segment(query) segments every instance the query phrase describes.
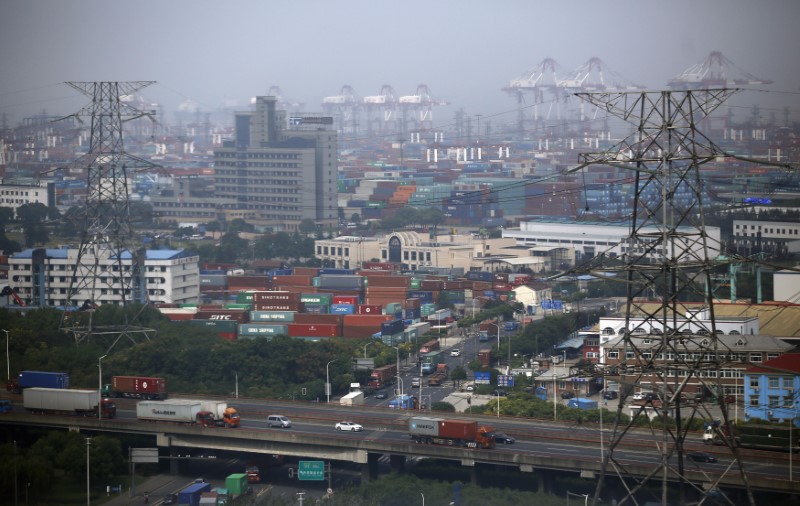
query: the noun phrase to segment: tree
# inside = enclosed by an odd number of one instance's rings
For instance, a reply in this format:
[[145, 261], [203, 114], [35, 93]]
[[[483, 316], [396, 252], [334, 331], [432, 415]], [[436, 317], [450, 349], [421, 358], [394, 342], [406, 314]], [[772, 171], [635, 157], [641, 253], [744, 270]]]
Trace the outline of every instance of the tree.
[[450, 375], [451, 379], [453, 379], [455, 383], [456, 388], [458, 388], [460, 381], [468, 379], [467, 373], [464, 367], [459, 365], [452, 369]]
[[304, 235], [310, 235], [315, 233], [317, 229], [317, 225], [313, 220], [306, 218], [301, 221], [298, 228], [300, 233]]
[[37, 244], [43, 245], [49, 241], [49, 235], [45, 223], [48, 217], [49, 212], [46, 205], [39, 203], [29, 203], [21, 205], [17, 210], [17, 216], [22, 225], [25, 242], [25, 247], [32, 247]]

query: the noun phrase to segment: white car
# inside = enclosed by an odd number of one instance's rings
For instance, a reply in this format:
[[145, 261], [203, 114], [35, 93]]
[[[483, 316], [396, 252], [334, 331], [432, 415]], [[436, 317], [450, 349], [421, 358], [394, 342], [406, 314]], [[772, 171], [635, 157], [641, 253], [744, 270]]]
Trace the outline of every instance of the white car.
[[461, 356], [461, 350], [456, 348], [457, 349], [452, 349], [450, 353], [450, 356], [454, 357], [458, 357]]
[[359, 432], [363, 430], [363, 426], [359, 424], [352, 422], [348, 421], [336, 422], [335, 429], [339, 431], [354, 431]]

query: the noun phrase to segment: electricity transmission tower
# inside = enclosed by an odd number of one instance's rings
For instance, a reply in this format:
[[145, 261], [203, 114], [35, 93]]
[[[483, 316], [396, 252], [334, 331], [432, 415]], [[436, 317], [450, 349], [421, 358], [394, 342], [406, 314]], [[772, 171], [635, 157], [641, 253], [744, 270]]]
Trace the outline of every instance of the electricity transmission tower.
[[[72, 218], [80, 226], [80, 241], [67, 294], [67, 304], [61, 320], [61, 330], [72, 333], [77, 343], [99, 334], [115, 336], [115, 341], [123, 335], [133, 340], [136, 334], [148, 338], [156, 331], [133, 326], [125, 310], [131, 303], [146, 304], [147, 296], [144, 271], [145, 249], [134, 249], [128, 195], [128, 178], [132, 171], [154, 168], [152, 163], [125, 152], [123, 142], [123, 122], [152, 114], [138, 110], [126, 101], [139, 90], [154, 83], [150, 81], [132, 82], [71, 82], [65, 83], [91, 98], [91, 102], [73, 115], [81, 122], [81, 116], [91, 117], [91, 132], [88, 152], [70, 164], [72, 169], [86, 170], [88, 195], [85, 202]], [[98, 326], [93, 320], [94, 307], [103, 302], [119, 305], [123, 308], [118, 325]], [[69, 307], [79, 307], [75, 312]]]
[[[708, 234], [704, 221], [704, 191], [700, 165], [726, 154], [695, 127], [738, 89], [709, 89], [681, 91], [578, 93], [581, 98], [613, 115], [636, 125], [636, 131], [605, 152], [582, 154], [575, 172], [595, 163], [633, 172], [633, 212], [629, 235], [624, 241], [624, 253], [615, 259], [601, 253], [578, 270], [606, 277], [610, 273], [627, 284], [627, 303], [624, 328], [619, 336], [609, 336], [622, 351], [614, 367], [601, 363], [593, 373], [621, 379], [622, 388], [610, 443], [603, 457], [602, 469], [593, 498], [596, 505], [608, 476], [617, 476], [627, 492], [620, 504], [636, 502], [645, 489], [660, 488], [660, 504], [667, 504], [669, 483], [678, 480], [676, 503], [685, 504], [686, 487], [694, 487], [699, 496], [718, 488], [719, 477], [707, 476], [703, 481], [712, 481], [710, 489], [703, 489], [685, 461], [683, 446], [690, 425], [686, 421], [695, 418], [714, 419], [707, 406], [683, 395], [687, 384], [698, 385], [706, 391], [716, 392], [724, 425], [729, 422], [721, 383], [722, 371], [742, 362], [737, 354], [719, 339], [715, 326], [712, 281], [713, 270], [731, 258], [722, 256], [720, 240]], [[648, 470], [643, 476], [633, 474], [619, 451], [620, 443], [635, 436], [632, 430], [641, 419], [646, 419], [654, 452], [660, 456], [655, 464], [638, 464]], [[620, 421], [627, 396], [637, 388], [660, 393], [660, 399], [649, 400], [624, 423]], [[725, 440], [734, 462], [725, 473], [737, 473], [751, 505], [756, 504], [736, 446], [729, 436]], [[682, 303], [702, 300], [707, 308], [704, 312], [687, 311]], [[652, 424], [652, 413], [660, 423]]]

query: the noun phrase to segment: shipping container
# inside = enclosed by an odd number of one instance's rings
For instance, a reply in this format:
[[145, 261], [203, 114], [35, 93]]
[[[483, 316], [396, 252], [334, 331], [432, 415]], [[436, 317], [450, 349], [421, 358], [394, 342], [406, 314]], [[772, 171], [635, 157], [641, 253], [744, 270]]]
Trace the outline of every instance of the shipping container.
[[280, 303], [287, 304], [292, 303], [296, 304], [300, 302], [300, 295], [301, 294], [287, 291], [260, 291], [256, 292], [253, 292], [253, 303]]
[[218, 309], [209, 311], [203, 310], [199, 311], [195, 314], [194, 319], [199, 320], [209, 320], [230, 321], [234, 321], [240, 323], [249, 323], [249, 310], [232, 310]]
[[178, 505], [183, 506], [199, 506], [200, 497], [202, 494], [211, 490], [211, 483], [202, 482], [200, 483], [195, 483], [185, 488], [178, 493]]
[[328, 324], [303, 324], [293, 323], [288, 325], [288, 334], [292, 337], [312, 337], [316, 338], [323, 337], [338, 337], [340, 334], [340, 326]]
[[200, 326], [211, 330], [215, 332], [224, 332], [228, 333], [232, 332], [235, 333], [239, 322], [227, 320], [209, 320], [193, 319], [188, 321], [191, 325]]
[[69, 389], [70, 381], [69, 373], [61, 372], [33, 371], [23, 371], [19, 373], [17, 380], [19, 388], [26, 388], [35, 387], [59, 389]]
[[110, 386], [107, 394], [111, 397], [116, 397], [137, 398], [155, 400], [162, 400], [167, 398], [167, 394], [166, 379], [159, 377], [121, 376], [112, 376]]
[[331, 294], [321, 293], [315, 293], [311, 294], [307, 293], [302, 293], [299, 300], [307, 306], [312, 304], [315, 305], [330, 305], [333, 297]]
[[286, 311], [250, 311], [250, 323], [265, 322], [293, 322], [296, 314], [296, 312]]
[[405, 327], [402, 319], [381, 323], [381, 334], [384, 335], [396, 335], [394, 334], [402, 333]]
[[248, 488], [248, 482], [246, 473], [236, 473], [228, 476], [225, 481], [225, 487], [230, 494], [241, 495], [247, 492]]
[[174, 399], [166, 401], [143, 401], [137, 402], [137, 418], [142, 420], [157, 421], [166, 421], [186, 423], [196, 423], [197, 414], [202, 410], [202, 402], [182, 399]]
[[332, 304], [348, 304], [354, 306], [358, 305], [360, 301], [360, 297], [356, 295], [334, 295], [332, 299]]
[[354, 314], [355, 308], [353, 304], [332, 304], [330, 307], [330, 314]]
[[245, 324], [239, 325], [237, 334], [239, 338], [269, 337], [277, 335], [288, 335], [288, 328], [286, 324], [252, 324]]

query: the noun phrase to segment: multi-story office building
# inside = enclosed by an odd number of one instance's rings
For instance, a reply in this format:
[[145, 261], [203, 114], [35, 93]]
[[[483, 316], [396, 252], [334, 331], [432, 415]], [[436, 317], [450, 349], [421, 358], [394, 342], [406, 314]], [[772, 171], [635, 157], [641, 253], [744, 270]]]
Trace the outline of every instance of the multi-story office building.
[[302, 220], [308, 219], [325, 227], [338, 224], [337, 179], [337, 133], [332, 127], [332, 118], [299, 113], [287, 118], [285, 111], [276, 110], [276, 97], [260, 96], [255, 99], [255, 110], [236, 113], [234, 139], [223, 143], [223, 147], [215, 149], [215, 196], [227, 201], [236, 200], [238, 209], [248, 211], [250, 221], [260, 229], [278, 231], [295, 231]]
[[[25, 250], [9, 257], [9, 269], [8, 284], [17, 290], [19, 296], [34, 306], [66, 306], [68, 291], [78, 257], [78, 250], [74, 248], [47, 249], [38, 248]], [[145, 250], [143, 258], [141, 288], [147, 292], [147, 301], [155, 303], [191, 303], [199, 301], [199, 257], [184, 250]], [[132, 256], [126, 252], [121, 260], [124, 282], [120, 279], [118, 262], [108, 254], [100, 254], [96, 260], [98, 267], [95, 282], [78, 284], [73, 286], [94, 286], [94, 290], [81, 289], [74, 299], [72, 304], [89, 300], [97, 304], [120, 304], [123, 298], [123, 286], [129, 287], [133, 284], [132, 277], [135, 271]], [[125, 300], [136, 302], [134, 294], [125, 288]], [[82, 265], [89, 265], [84, 257]], [[78, 272], [77, 276], [90, 274]]]
[[23, 205], [39, 203], [46, 206], [55, 206], [55, 187], [53, 182], [43, 182], [31, 179], [27, 180], [3, 181], [0, 185], [0, 207], [11, 208], [15, 215], [18, 208]]

